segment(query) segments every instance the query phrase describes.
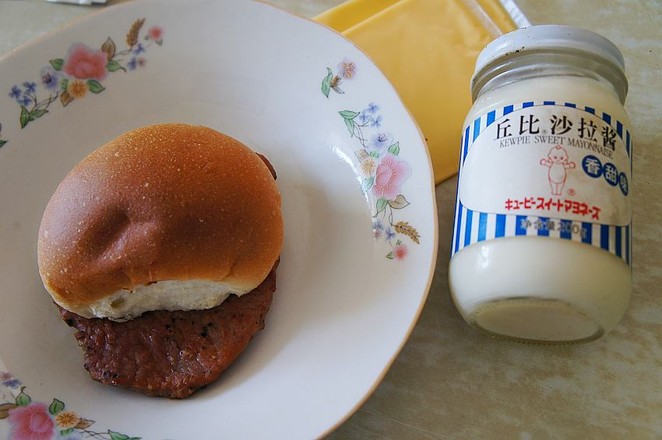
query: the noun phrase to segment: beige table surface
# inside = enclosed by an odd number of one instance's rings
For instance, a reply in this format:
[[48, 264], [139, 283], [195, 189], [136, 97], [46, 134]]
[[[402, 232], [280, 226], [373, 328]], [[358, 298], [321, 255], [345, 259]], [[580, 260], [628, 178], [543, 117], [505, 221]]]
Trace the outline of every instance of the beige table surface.
[[[600, 340], [584, 345], [549, 347], [520, 344], [491, 339], [468, 327], [461, 319], [450, 300], [447, 278], [455, 183], [453, 178], [436, 187], [440, 239], [437, 269], [427, 303], [410, 339], [379, 387], [358, 411], [329, 436], [333, 439], [582, 439], [643, 439], [662, 438], [662, 193], [662, 3], [658, 0], [517, 0], [519, 5], [532, 23], [570, 24], [598, 31], [616, 43], [625, 55], [630, 87], [627, 106], [635, 131], [633, 247], [634, 294], [629, 311], [619, 326]], [[0, 0], [0, 55], [33, 38], [99, 7], [54, 5], [41, 0]], [[276, 5], [310, 18], [341, 1], [337, 0], [270, 0]]]

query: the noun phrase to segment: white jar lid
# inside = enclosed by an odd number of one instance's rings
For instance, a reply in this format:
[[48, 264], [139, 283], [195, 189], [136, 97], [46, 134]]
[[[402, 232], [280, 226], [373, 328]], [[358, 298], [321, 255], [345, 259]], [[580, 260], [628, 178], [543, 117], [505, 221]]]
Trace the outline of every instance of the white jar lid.
[[476, 64], [475, 72], [479, 71], [498, 58], [506, 57], [524, 52], [555, 50], [573, 50], [598, 56], [624, 70], [624, 59], [620, 51], [611, 41], [599, 34], [585, 29], [561, 25], [538, 25], [523, 28], [510, 32], [496, 39], [487, 45], [479, 54]]
[[530, 53], [572, 52], [596, 59], [607, 65], [625, 80], [625, 65], [623, 56], [619, 49], [611, 41], [599, 34], [585, 29], [562, 25], [537, 25], [518, 29], [503, 35], [494, 40], [485, 47], [478, 56], [472, 81], [472, 88], [478, 77], [482, 76], [486, 70], [490, 69], [495, 62], [503, 62]]

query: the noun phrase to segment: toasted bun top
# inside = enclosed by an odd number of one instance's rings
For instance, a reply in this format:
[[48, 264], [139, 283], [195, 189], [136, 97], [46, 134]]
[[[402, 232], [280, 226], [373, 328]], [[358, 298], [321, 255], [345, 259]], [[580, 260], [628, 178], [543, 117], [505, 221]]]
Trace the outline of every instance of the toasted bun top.
[[[117, 297], [118, 293], [151, 292], [144, 287], [163, 281], [206, 283], [223, 286], [223, 291], [241, 294], [252, 290], [264, 280], [279, 256], [283, 240], [283, 225], [280, 194], [270, 168], [260, 156], [237, 140], [209, 128], [182, 124], [163, 124], [140, 128], [124, 134], [93, 152], [75, 167], [59, 185], [45, 209], [38, 236], [38, 256], [39, 270], [45, 286], [55, 301], [63, 307], [85, 317], [99, 316], [94, 307], [105, 299]], [[169, 309], [177, 309], [177, 299], [169, 298]], [[128, 310], [129, 318], [146, 310]]]

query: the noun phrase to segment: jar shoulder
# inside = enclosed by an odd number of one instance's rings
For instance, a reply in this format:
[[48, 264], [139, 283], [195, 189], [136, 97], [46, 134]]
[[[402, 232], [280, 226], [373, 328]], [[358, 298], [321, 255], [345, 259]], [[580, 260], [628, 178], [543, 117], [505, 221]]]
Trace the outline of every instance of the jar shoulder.
[[471, 123], [474, 119], [493, 110], [497, 110], [506, 106], [530, 101], [537, 102], [550, 101], [572, 103], [578, 106], [590, 106], [599, 111], [608, 113], [624, 124], [631, 125], [627, 113], [613, 89], [608, 85], [589, 78], [558, 76], [560, 77], [534, 78], [511, 83], [483, 92], [476, 100], [467, 115], [465, 122], [465, 126]]

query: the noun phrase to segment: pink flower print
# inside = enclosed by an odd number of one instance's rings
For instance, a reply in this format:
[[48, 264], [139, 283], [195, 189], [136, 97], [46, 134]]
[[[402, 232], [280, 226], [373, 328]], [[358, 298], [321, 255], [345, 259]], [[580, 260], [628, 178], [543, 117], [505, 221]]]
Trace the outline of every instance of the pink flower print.
[[408, 253], [408, 249], [406, 245], [402, 244], [398, 244], [393, 250], [393, 254], [394, 258], [401, 261], [405, 259]]
[[106, 66], [108, 61], [107, 54], [100, 50], [93, 49], [82, 43], [76, 43], [69, 48], [63, 69], [66, 74], [77, 79], [93, 79], [101, 81], [106, 77], [107, 73]]
[[375, 182], [373, 187], [373, 191], [376, 196], [388, 200], [394, 200], [401, 192], [401, 187], [403, 183], [411, 174], [411, 170], [408, 164], [403, 161], [398, 161], [393, 155], [386, 155], [381, 161], [377, 168]]
[[152, 26], [148, 31], [148, 38], [154, 41], [158, 41], [162, 40], [163, 36], [163, 30], [161, 27], [157, 26]]
[[11, 425], [11, 438], [15, 440], [49, 440], [55, 437], [55, 424], [49, 414], [47, 405], [43, 403], [32, 403], [26, 406], [20, 406], [13, 409], [9, 412], [8, 420]]

